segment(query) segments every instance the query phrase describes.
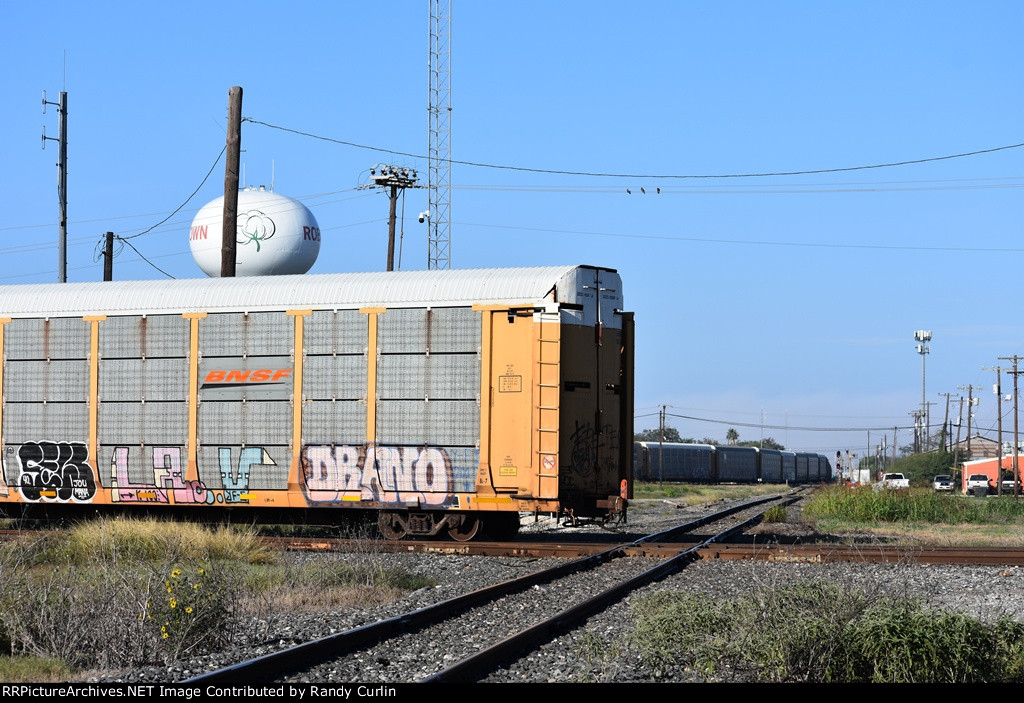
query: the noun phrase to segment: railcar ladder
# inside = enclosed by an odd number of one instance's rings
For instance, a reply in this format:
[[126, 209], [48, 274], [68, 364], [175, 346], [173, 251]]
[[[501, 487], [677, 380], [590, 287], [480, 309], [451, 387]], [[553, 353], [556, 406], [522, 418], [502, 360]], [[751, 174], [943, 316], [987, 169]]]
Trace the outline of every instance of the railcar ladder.
[[536, 435], [535, 445], [536, 449], [535, 472], [537, 479], [535, 494], [538, 498], [558, 498], [558, 475], [560, 372], [561, 327], [558, 314], [540, 313], [537, 336], [537, 384], [535, 421]]

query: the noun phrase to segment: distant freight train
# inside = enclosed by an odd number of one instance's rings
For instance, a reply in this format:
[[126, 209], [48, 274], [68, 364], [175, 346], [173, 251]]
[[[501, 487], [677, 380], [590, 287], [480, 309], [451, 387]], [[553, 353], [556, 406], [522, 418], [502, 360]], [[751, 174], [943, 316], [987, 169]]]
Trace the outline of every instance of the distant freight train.
[[635, 480], [653, 482], [662, 481], [704, 483], [809, 483], [832, 481], [832, 467], [825, 455], [746, 447], [680, 443], [634, 442], [634, 476]]
[[623, 512], [629, 495], [632, 424], [632, 314], [623, 310], [621, 279], [613, 269], [585, 266], [394, 272], [0, 286], [0, 447], [0, 510], [10, 515], [77, 516], [115, 509], [218, 519], [335, 522], [359, 510], [374, 515], [387, 538], [445, 533], [458, 540], [472, 539], [482, 528], [496, 535], [518, 530], [520, 511], [602, 519]]

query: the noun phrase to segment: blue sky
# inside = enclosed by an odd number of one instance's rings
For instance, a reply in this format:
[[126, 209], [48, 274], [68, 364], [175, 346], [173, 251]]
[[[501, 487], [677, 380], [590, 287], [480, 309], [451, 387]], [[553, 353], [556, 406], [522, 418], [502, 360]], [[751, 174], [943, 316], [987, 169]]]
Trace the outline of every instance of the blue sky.
[[[992, 389], [998, 357], [1024, 353], [1015, 282], [1024, 247], [1020, 240], [1024, 147], [903, 166], [802, 175], [729, 178], [656, 178], [828, 170], [932, 158], [1021, 144], [1024, 4], [1016, 2], [538, 2], [454, 2], [452, 21], [452, 159], [506, 166], [635, 176], [607, 178], [454, 165], [451, 177], [451, 263], [456, 268], [586, 263], [619, 268], [627, 304], [637, 318], [636, 427], [655, 427], [661, 403], [684, 436], [723, 438], [730, 424], [747, 440], [769, 435], [797, 450], [866, 452], [869, 428], [908, 427], [921, 402], [921, 358], [915, 351], [914, 330], [933, 331], [925, 382], [935, 424], [942, 419], [945, 393], [977, 385], [976, 424], [994, 435], [996, 408]], [[243, 116], [336, 140], [413, 154], [428, 151], [428, 3], [424, 0], [389, 3], [50, 3], [45, 12], [24, 3], [0, 0], [0, 160], [5, 167], [0, 226], [0, 283], [56, 282], [56, 142], [40, 150], [41, 131], [57, 136], [57, 111], [41, 114], [41, 93], [69, 92], [69, 281], [103, 278], [93, 252], [104, 231], [135, 235], [165, 218], [200, 185], [224, 145], [228, 88], [244, 87]], [[245, 122], [242, 139], [246, 181], [302, 200], [314, 212], [324, 237], [316, 272], [384, 270], [388, 200], [379, 192], [358, 189], [378, 161], [425, 170], [426, 158], [396, 157]], [[196, 210], [223, 192], [223, 160], [194, 198], [164, 225], [132, 241], [145, 256], [176, 278], [201, 276], [188, 251], [188, 229]], [[408, 191], [401, 268], [426, 268], [426, 228], [414, 216], [428, 204], [425, 189]], [[116, 278], [164, 278], [127, 248], [115, 260]], [[853, 428], [847, 431], [803, 431], [796, 427]], [[896, 441], [907, 445], [912, 433], [901, 428]]]

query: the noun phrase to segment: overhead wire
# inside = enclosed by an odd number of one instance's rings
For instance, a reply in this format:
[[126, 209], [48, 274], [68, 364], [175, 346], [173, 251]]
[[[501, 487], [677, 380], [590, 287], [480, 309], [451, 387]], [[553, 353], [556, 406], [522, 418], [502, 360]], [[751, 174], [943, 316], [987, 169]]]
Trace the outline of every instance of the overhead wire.
[[646, 234], [634, 234], [528, 227], [484, 223], [467, 223], [457, 223], [463, 226], [503, 229], [512, 229], [518, 232], [539, 232], [563, 234], [683, 242], [794, 247], [799, 248], [908, 251], [1007, 253], [1024, 253], [1024, 248], [998, 248], [951, 246], [925, 246], [866, 244], [853, 244], [818, 242], [795, 242], [760, 240], [729, 239], [705, 237], [692, 237]]
[[[652, 174], [596, 172], [516, 166], [450, 159], [450, 163], [466, 166], [534, 173], [588, 177], [613, 177], [617, 178], [682, 180], [687, 179], [727, 179], [824, 174], [886, 168], [964, 158], [1024, 147], [1024, 142], [984, 149], [939, 156], [854, 166], [799, 170], [716, 174]], [[350, 147], [424, 160], [429, 159], [426, 155], [404, 152], [337, 139], [274, 124], [244, 116], [243, 121], [294, 134]]]
[[877, 431], [884, 432], [895, 429], [900, 430], [913, 429], [913, 426], [896, 426], [890, 425], [883, 427], [827, 427], [782, 425], [742, 422], [707, 418], [671, 413], [666, 413], [666, 416], [709, 423], [778, 430], [801, 431], [842, 432], [860, 432]]

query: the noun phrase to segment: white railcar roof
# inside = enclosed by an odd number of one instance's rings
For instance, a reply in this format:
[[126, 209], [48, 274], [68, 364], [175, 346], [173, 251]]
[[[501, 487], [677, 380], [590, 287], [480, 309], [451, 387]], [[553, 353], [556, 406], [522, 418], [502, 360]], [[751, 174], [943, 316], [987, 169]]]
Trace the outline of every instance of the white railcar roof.
[[346, 309], [374, 306], [396, 307], [461, 306], [476, 304], [538, 304], [575, 301], [576, 281], [582, 270], [600, 267], [568, 266], [291, 275], [251, 277], [9, 285], [0, 287], [0, 317], [63, 317], [91, 315], [179, 314], [185, 312], [250, 311], [293, 309]]

